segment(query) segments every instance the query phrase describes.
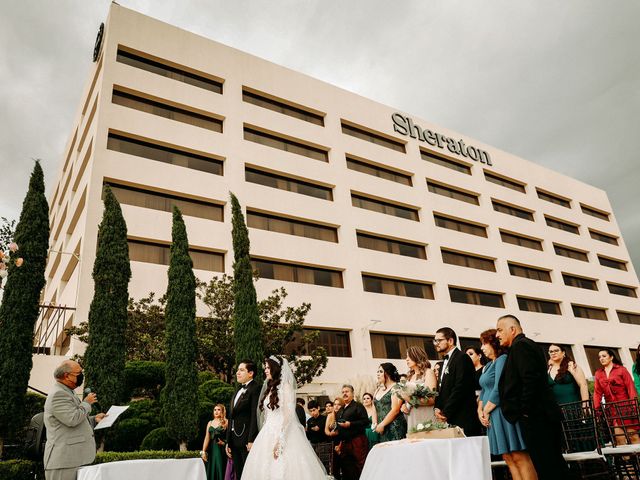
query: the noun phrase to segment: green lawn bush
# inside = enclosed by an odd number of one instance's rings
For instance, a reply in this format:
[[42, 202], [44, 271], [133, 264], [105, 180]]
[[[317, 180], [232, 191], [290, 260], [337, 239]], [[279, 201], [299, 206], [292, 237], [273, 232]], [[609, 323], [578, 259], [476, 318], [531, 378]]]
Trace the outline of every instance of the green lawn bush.
[[219, 403], [228, 406], [235, 389], [230, 385], [218, 379], [214, 379], [205, 382], [198, 388], [199, 398], [200, 401], [207, 401], [214, 404]]
[[164, 450], [159, 451], [149, 450], [141, 450], [143, 451], [129, 452], [106, 452], [98, 453], [94, 462], [94, 464], [99, 464], [120, 461], [150, 459], [173, 459], [196, 458], [200, 457], [199, 451], [187, 451], [183, 452], [174, 450], [170, 451]]
[[210, 371], [202, 371], [198, 373], [198, 384], [201, 385], [206, 382], [212, 380], [217, 380], [218, 376], [214, 373]]
[[129, 361], [125, 367], [125, 384], [126, 392], [130, 397], [141, 396], [150, 396], [154, 398], [158, 397], [159, 393], [165, 382], [165, 366], [164, 362], [152, 361]]
[[118, 420], [106, 437], [105, 442], [105, 450], [119, 452], [131, 452], [139, 449], [143, 440], [154, 428], [148, 421], [140, 418], [129, 418], [131, 419]]
[[155, 451], [169, 451], [174, 450], [177, 446], [176, 442], [168, 436], [167, 430], [164, 426], [151, 431], [143, 440], [140, 447], [143, 452], [148, 450]]
[[12, 460], [0, 461], [0, 480], [44, 480], [44, 474], [42, 464], [34, 461], [21, 459], [16, 459]]

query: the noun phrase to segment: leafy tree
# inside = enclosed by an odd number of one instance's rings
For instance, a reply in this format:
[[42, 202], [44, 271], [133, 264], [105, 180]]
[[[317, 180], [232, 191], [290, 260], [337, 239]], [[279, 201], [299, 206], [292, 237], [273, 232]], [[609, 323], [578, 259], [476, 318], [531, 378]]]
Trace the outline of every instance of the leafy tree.
[[166, 352], [166, 383], [164, 395], [165, 403], [164, 416], [169, 436], [179, 442], [181, 451], [186, 451], [188, 441], [196, 436], [198, 427], [198, 374], [196, 360], [197, 353], [195, 317], [196, 312], [195, 297], [196, 280], [192, 269], [193, 265], [188, 250], [188, 241], [186, 229], [182, 216], [178, 208], [174, 206], [173, 215], [172, 240], [168, 273], [168, 286], [165, 316], [166, 322], [165, 348]]
[[[248, 231], [239, 202], [235, 195], [231, 192], [232, 218], [232, 240], [234, 252], [234, 262], [233, 267], [234, 275], [233, 290], [234, 294], [233, 329], [237, 364], [244, 359], [252, 359], [259, 367], [264, 359], [262, 339], [262, 327], [259, 316], [256, 291], [253, 281], [253, 272], [250, 259], [250, 244]], [[257, 378], [261, 377], [260, 367]]]
[[0, 217], [0, 251], [4, 251], [8, 249], [9, 244], [13, 241], [15, 231], [16, 221], [14, 220], [10, 220], [5, 217]]
[[[6, 284], [0, 309], [0, 457], [3, 453], [4, 437], [19, 428], [23, 414], [25, 396], [32, 366], [33, 331], [39, 312], [39, 300], [41, 291], [45, 284], [45, 270], [48, 248], [49, 226], [48, 205], [45, 195], [44, 175], [40, 163], [36, 161], [30, 180], [28, 190], [23, 203], [19, 221], [16, 227], [14, 239], [21, 249], [19, 255], [24, 259], [24, 263], [19, 269], [14, 262], [10, 262]], [[12, 252], [11, 259], [16, 254]]]
[[129, 299], [127, 337], [127, 360], [164, 361], [166, 356], [164, 347], [165, 315], [166, 296], [161, 297], [155, 302], [155, 296], [152, 291], [148, 296], [137, 301]]
[[127, 238], [127, 228], [120, 206], [108, 185], [104, 190], [104, 203], [105, 207], [102, 221], [99, 225], [96, 254], [93, 270], [94, 287], [94, 296], [89, 309], [87, 347], [84, 357], [84, 366], [87, 377], [86, 384], [100, 394], [100, 406], [106, 410], [112, 405], [120, 403], [124, 400], [125, 388], [124, 374], [126, 357], [127, 310], [128, 300], [128, 285], [131, 275]]

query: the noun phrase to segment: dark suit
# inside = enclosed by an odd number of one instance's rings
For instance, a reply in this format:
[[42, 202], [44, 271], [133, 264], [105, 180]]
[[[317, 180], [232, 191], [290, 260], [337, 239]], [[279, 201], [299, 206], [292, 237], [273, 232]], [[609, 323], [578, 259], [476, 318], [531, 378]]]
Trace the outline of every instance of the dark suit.
[[253, 442], [258, 434], [257, 413], [261, 386], [254, 380], [247, 385], [245, 392], [241, 394], [234, 406], [234, 401], [238, 392], [241, 387], [237, 389], [232, 398], [229, 413], [229, 423], [230, 427], [227, 430], [227, 443], [232, 452], [232, 456], [236, 473], [236, 478], [240, 479], [248, 455], [247, 444]]
[[449, 358], [445, 370], [440, 372], [440, 389], [435, 401], [435, 408], [441, 409], [441, 414], [445, 416], [449, 424], [455, 425], [463, 429], [466, 436], [475, 436], [481, 434], [481, 426], [477, 414], [477, 407], [475, 391], [475, 370], [472, 362], [468, 355], [456, 348], [449, 352]]
[[527, 448], [540, 480], [567, 478], [568, 468], [562, 456], [562, 445], [561, 412], [548, 382], [547, 363], [541, 347], [523, 334], [519, 334], [514, 340], [509, 351], [499, 386], [500, 399], [503, 415], [512, 424], [519, 422]]

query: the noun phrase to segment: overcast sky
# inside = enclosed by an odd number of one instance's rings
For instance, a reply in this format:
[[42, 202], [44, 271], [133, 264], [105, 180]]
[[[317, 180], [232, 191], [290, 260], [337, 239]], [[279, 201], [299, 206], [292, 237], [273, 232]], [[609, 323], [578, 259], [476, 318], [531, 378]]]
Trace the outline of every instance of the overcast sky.
[[[638, 118], [640, 113], [640, 3], [636, 0], [603, 1], [587, 0], [526, 0], [522, 1], [432, 0], [333, 0], [311, 1], [184, 0], [172, 2], [157, 0], [120, 0], [120, 4], [188, 30], [299, 71], [470, 136], [524, 158], [607, 190], [634, 264], [640, 267], [640, 217], [638, 209], [640, 175]], [[34, 159], [41, 157], [50, 193], [89, 70], [97, 26], [107, 18], [108, 0], [0, 0], [0, 216], [17, 218]]]

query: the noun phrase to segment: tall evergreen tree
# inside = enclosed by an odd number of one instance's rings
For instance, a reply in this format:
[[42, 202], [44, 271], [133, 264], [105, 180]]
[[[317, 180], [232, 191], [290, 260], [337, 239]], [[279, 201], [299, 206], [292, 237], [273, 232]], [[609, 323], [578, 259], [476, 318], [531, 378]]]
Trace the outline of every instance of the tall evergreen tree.
[[232, 218], [232, 238], [234, 253], [234, 262], [233, 266], [234, 274], [234, 313], [233, 317], [234, 327], [234, 335], [236, 350], [236, 363], [246, 359], [252, 359], [259, 367], [263, 360], [263, 348], [262, 325], [260, 318], [255, 287], [253, 281], [253, 273], [250, 258], [250, 245], [249, 236], [240, 204], [235, 195], [231, 192]]
[[187, 449], [187, 442], [197, 435], [198, 427], [198, 395], [196, 325], [195, 321], [196, 311], [195, 297], [196, 281], [192, 268], [193, 264], [188, 251], [188, 241], [186, 229], [180, 210], [174, 206], [173, 215], [172, 240], [168, 273], [167, 301], [165, 311], [166, 332], [165, 337], [166, 361], [166, 385], [164, 395], [164, 416], [169, 436], [179, 443], [181, 452]]
[[84, 357], [84, 366], [87, 378], [86, 385], [100, 395], [100, 407], [106, 411], [110, 406], [124, 401], [124, 372], [126, 356], [126, 335], [128, 308], [128, 285], [131, 275], [127, 238], [127, 227], [120, 206], [108, 185], [104, 190], [104, 214], [98, 230], [96, 254], [92, 275], [94, 280], [94, 296], [90, 306], [88, 318], [88, 344]]
[[19, 251], [12, 254], [11, 258], [21, 256], [25, 262], [19, 268], [11, 261], [0, 310], [0, 455], [2, 454], [4, 439], [8, 434], [15, 432], [23, 418], [24, 399], [32, 367], [32, 354], [34, 326], [39, 314], [39, 300], [41, 291], [45, 284], [45, 269], [48, 250], [49, 224], [49, 209], [45, 194], [44, 175], [40, 163], [36, 161], [31, 177], [14, 238], [19, 247]]

